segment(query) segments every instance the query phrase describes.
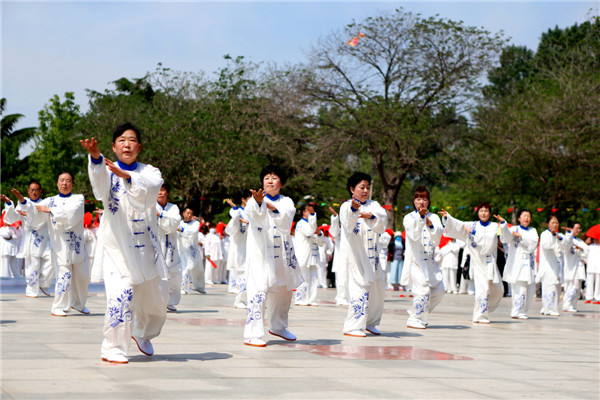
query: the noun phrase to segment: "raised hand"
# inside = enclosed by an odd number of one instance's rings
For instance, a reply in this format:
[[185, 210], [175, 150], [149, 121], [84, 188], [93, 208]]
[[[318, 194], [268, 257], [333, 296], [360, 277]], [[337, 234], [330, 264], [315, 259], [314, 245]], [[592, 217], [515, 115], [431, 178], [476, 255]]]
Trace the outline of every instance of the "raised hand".
[[257, 191], [250, 189], [250, 191], [255, 201], [259, 204], [262, 202], [266, 195], [266, 194], [262, 188]]
[[6, 195], [2, 194], [0, 195], [0, 199], [6, 203], [12, 203], [12, 202]]
[[228, 204], [230, 207], [235, 208], [236, 206], [234, 202], [229, 198], [225, 199], [225, 200]]
[[333, 208], [334, 207], [329, 206], [329, 210], [331, 213], [332, 214], [335, 216], [339, 215], [338, 214]]
[[499, 215], [494, 215], [494, 218], [497, 220], [501, 223], [505, 222], [505, 219]]
[[11, 191], [15, 196], [20, 203], [22, 203], [26, 200], [25, 199], [22, 195], [18, 190], [13, 188]]
[[98, 144], [97, 140], [93, 137], [91, 139], [79, 140], [82, 145], [94, 159], [99, 159], [101, 154], [98, 148]]
[[448, 212], [443, 209], [439, 212], [437, 213], [440, 214], [443, 218], [447, 218], [448, 214]]
[[359, 209], [361, 205], [360, 201], [359, 201], [353, 197], [352, 200], [352, 204], [351, 204], [353, 209], [357, 210]]
[[126, 171], [120, 168], [113, 162], [107, 159], [105, 159], [106, 164], [109, 170], [115, 174], [117, 176], [124, 179], [130, 179], [131, 175]]
[[358, 216], [359, 218], [370, 219], [373, 215], [372, 213], [366, 212], [359, 212]]

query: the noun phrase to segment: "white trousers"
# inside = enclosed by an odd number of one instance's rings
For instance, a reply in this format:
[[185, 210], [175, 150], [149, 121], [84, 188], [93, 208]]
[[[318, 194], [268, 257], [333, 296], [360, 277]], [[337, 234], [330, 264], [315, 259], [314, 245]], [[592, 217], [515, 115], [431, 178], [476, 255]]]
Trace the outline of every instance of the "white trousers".
[[237, 270], [233, 269], [227, 270], [229, 271], [229, 275], [227, 280], [228, 282], [228, 292], [231, 293], [237, 293]]
[[181, 292], [182, 272], [180, 266], [175, 266], [170, 268], [168, 272], [168, 278], [169, 296], [168, 305], [174, 306], [179, 304], [181, 299]]
[[222, 279], [223, 271], [222, 273], [223, 267], [223, 262], [220, 260], [212, 260], [218, 268], [215, 268], [211, 262], [207, 259], [205, 263], [205, 281], [207, 282], [220, 283], [225, 281]]
[[191, 287], [194, 290], [205, 291], [205, 276], [204, 267], [201, 262], [194, 266], [191, 262], [185, 265], [192, 265], [191, 269], [186, 267], [186, 268], [182, 273], [182, 289], [186, 291]]
[[18, 258], [15, 256], [7, 255], [1, 256], [1, 269], [0, 276], [10, 278], [18, 277], [22, 276], [21, 269], [23, 263], [23, 259]]
[[409, 317], [407, 321], [407, 325], [418, 321], [424, 325], [428, 324], [428, 318], [430, 314], [440, 302], [445, 292], [442, 280], [435, 285], [427, 284], [425, 282], [425, 277], [422, 271], [418, 268], [413, 267], [411, 270], [411, 276], [412, 286], [411, 291], [413, 295], [413, 306], [407, 310]]
[[314, 265], [307, 267], [301, 267], [300, 269], [304, 280], [296, 290], [295, 305], [305, 305], [314, 304], [317, 296], [317, 291], [319, 283], [318, 268], [320, 268]]
[[562, 309], [565, 310], [572, 308], [576, 309], [577, 302], [579, 298], [580, 292], [579, 294], [580, 286], [580, 280], [566, 280], [564, 283], [563, 304]]
[[587, 273], [586, 282], [586, 289], [585, 296], [586, 300], [593, 300], [600, 301], [600, 273]]
[[104, 275], [107, 303], [103, 329], [104, 337], [101, 348], [101, 356], [105, 358], [114, 355], [126, 355], [133, 335], [149, 340], [159, 335], [166, 319], [166, 308], [169, 297], [168, 282], [157, 277], [138, 285], [132, 285], [130, 279], [121, 277], [115, 265], [111, 262], [109, 257], [105, 254]]
[[317, 268], [317, 272], [318, 278], [317, 276], [318, 286], [319, 286], [323, 288], [327, 288], [328, 287], [327, 278], [327, 263], [323, 264], [321, 264], [316, 267]]
[[493, 312], [498, 306], [503, 296], [504, 292], [502, 282], [493, 283], [493, 281], [489, 280], [486, 275], [481, 273], [476, 269], [474, 272], [475, 290], [475, 301], [473, 315], [473, 321], [478, 321], [482, 319], [488, 319], [488, 312]]
[[27, 285], [26, 288], [26, 296], [35, 297], [39, 295], [40, 287], [47, 290], [51, 285], [54, 278], [55, 272], [54, 266], [52, 264], [50, 254], [40, 257], [35, 257], [31, 256], [26, 259], [24, 268]]
[[548, 284], [542, 282], [542, 304], [541, 313], [548, 313], [552, 312], [554, 313], [558, 313], [558, 301], [561, 291], [561, 284]]
[[445, 268], [441, 270], [443, 278], [443, 283], [446, 290], [446, 291], [450, 291], [456, 293], [457, 291], [457, 270], [455, 269]]
[[280, 331], [288, 328], [288, 318], [292, 297], [293, 291], [284, 286], [277, 287], [271, 292], [257, 291], [249, 285], [247, 287], [247, 315], [246, 324], [244, 330], [244, 339], [262, 338], [265, 333], [265, 329], [264, 325], [266, 317], [265, 310], [269, 310], [270, 325], [271, 330]]
[[343, 332], [349, 332], [355, 330], [359, 330], [364, 331], [367, 327], [380, 325], [383, 312], [386, 282], [385, 277], [385, 272], [380, 269], [376, 275], [376, 281], [372, 282], [367, 286], [360, 285], [349, 273], [348, 285], [349, 299], [348, 312], [344, 323]]
[[237, 293], [234, 302], [234, 307], [239, 307], [246, 306], [246, 299], [247, 295], [246, 290], [246, 277], [245, 272], [236, 272], [236, 285]]
[[336, 298], [335, 296], [336, 305], [346, 305], [349, 303], [348, 280], [348, 271], [346, 265], [343, 265], [339, 271], [335, 272], [336, 288]]
[[86, 260], [79, 263], [64, 265], [59, 265], [57, 269], [57, 279], [56, 277], [54, 300], [52, 304], [51, 312], [59, 314], [63, 310], [66, 314], [73, 308], [79, 310], [83, 310], [87, 301], [89, 281], [89, 268]]
[[536, 287], [535, 283], [529, 284], [525, 281], [518, 281], [514, 283], [513, 282], [511, 287], [512, 297], [512, 302], [511, 317], [518, 317], [519, 315], [526, 316], [527, 311], [528, 311], [536, 291]]
[[465, 279], [464, 276], [461, 280], [459, 289], [459, 293], [462, 294], [467, 294], [471, 295], [475, 293], [475, 285], [474, 280], [470, 279]]

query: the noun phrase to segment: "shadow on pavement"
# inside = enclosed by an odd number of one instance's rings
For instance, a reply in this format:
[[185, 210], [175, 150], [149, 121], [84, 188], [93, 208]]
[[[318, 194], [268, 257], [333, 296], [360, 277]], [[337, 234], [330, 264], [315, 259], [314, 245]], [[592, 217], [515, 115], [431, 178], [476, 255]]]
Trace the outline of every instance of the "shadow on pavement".
[[150, 357], [143, 355], [137, 355], [129, 358], [129, 362], [159, 362], [163, 361], [174, 362], [186, 362], [194, 360], [195, 361], [207, 361], [227, 359], [234, 357], [230, 354], [226, 353], [208, 352], [210, 353], [186, 354], [160, 354]]

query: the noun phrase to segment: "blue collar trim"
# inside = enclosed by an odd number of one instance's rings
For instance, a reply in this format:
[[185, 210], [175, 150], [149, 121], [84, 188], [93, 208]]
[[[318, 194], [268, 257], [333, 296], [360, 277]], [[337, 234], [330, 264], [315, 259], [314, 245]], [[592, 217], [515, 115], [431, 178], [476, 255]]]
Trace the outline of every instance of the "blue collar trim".
[[490, 223], [490, 220], [487, 220], [485, 223], [481, 222], [481, 219], [479, 222], [483, 227], [487, 227]]
[[130, 165], [128, 165], [118, 160], [117, 159], [117, 163], [120, 168], [124, 170], [130, 171], [134, 171], [137, 167], [137, 161], [134, 162]]
[[304, 218], [300, 219], [303, 220], [307, 222], [308, 222], [308, 219]]
[[29, 200], [30, 200], [35, 203], [37, 203], [41, 201], [41, 197], [40, 197], [36, 200], [34, 200], [30, 198]]
[[524, 227], [520, 224], [519, 223], [519, 227], [524, 230], [526, 231], [530, 228], [528, 227]]
[[59, 193], [59, 196], [65, 198], [67, 198], [71, 196], [72, 194], [73, 193], [66, 194], [68, 195], [64, 195], [61, 193]]
[[268, 194], [266, 194], [266, 196], [269, 200], [274, 201], [276, 201], [280, 196], [280, 194], [278, 194], [274, 196], [272, 196]]

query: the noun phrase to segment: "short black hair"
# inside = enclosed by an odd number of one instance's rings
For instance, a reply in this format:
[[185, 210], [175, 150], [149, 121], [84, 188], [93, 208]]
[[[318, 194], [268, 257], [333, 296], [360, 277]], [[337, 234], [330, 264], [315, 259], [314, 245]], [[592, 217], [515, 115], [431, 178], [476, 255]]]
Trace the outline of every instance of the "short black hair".
[[482, 202], [477, 206], [477, 211], [482, 208], [487, 208], [491, 213], [492, 211], [492, 207], [490, 203], [486, 201]]
[[129, 122], [126, 122], [126, 123], [116, 126], [113, 131], [113, 135], [112, 142], [115, 143], [117, 138], [121, 136], [125, 131], [130, 130], [134, 131], [136, 135], [138, 142], [141, 143], [141, 131], [136, 126]]
[[417, 194], [420, 193], [426, 193], [427, 197], [427, 198], [431, 205], [430, 193], [426, 187], [424, 186], [417, 186], [414, 192], [413, 201], [417, 198]]
[[73, 173], [69, 171], [63, 171], [58, 174], [57, 179], [62, 175], [65, 174], [69, 174], [71, 177], [73, 183], [75, 183], [75, 178]]
[[547, 223], [548, 223], [554, 218], [558, 219], [556, 220], [559, 221], [558, 216], [557, 216], [554, 214], [550, 214], [547, 219]]
[[37, 184], [40, 188], [40, 190], [42, 190], [42, 186], [40, 182], [34, 179], [31, 179], [29, 182], [29, 183], [27, 187], [30, 188], [28, 187], [32, 184]]
[[567, 226], [570, 228], [574, 228], [575, 225], [579, 224], [581, 228], [581, 226], [582, 226], [580, 222], [576, 220], [574, 221], [569, 221], [567, 222]]
[[276, 165], [266, 165], [262, 170], [260, 174], [261, 187], [265, 176], [271, 174], [278, 176], [281, 182], [282, 186], [286, 183], [287, 179], [287, 175], [284, 170], [280, 167]]
[[518, 214], [517, 217], [517, 219], [521, 217], [521, 216], [524, 212], [528, 212], [532, 218], [532, 214], [530, 210], [528, 209], [521, 209]]
[[351, 188], [355, 188], [361, 181], [366, 180], [369, 184], [370, 185], [372, 181], [372, 180], [371, 176], [365, 173], [360, 172], [356, 172], [350, 176], [347, 180], [347, 184], [346, 187], [351, 196], [352, 194]]
[[170, 194], [171, 190], [171, 185], [167, 182], [165, 180], [161, 186], [161, 188], [165, 188], [166, 192]]

